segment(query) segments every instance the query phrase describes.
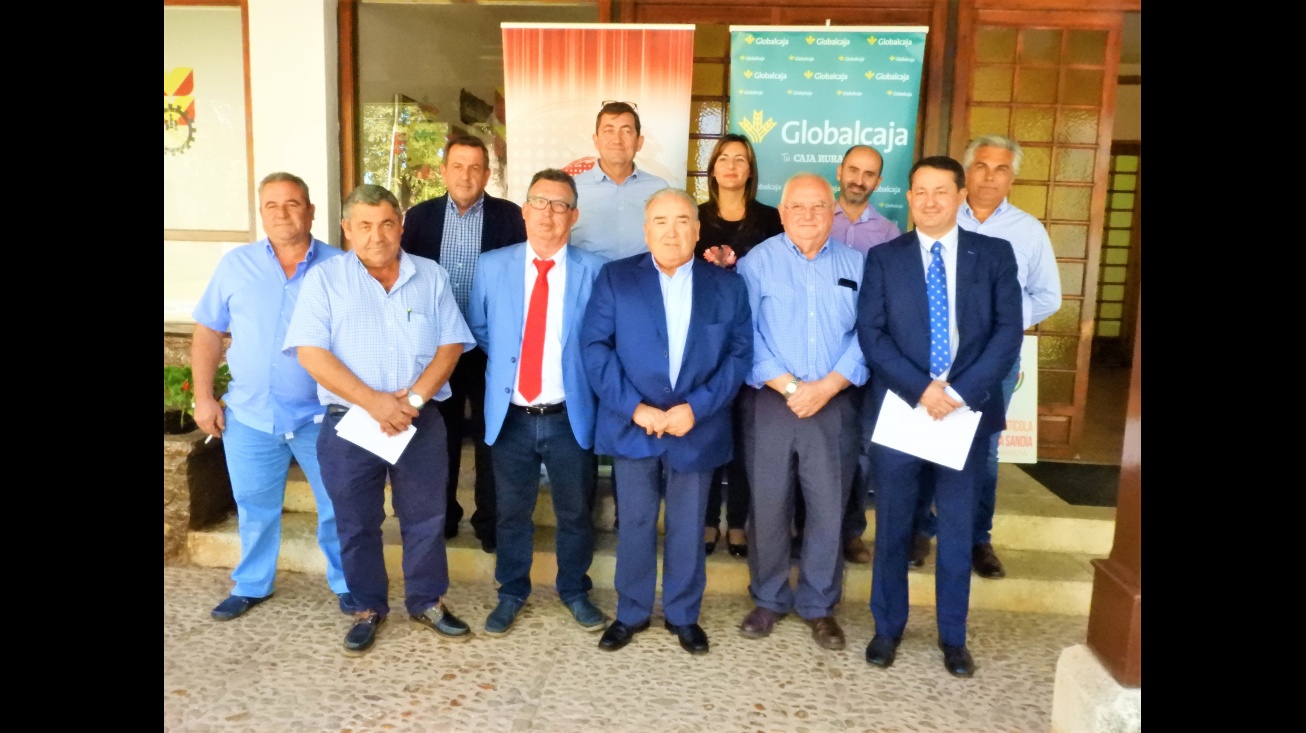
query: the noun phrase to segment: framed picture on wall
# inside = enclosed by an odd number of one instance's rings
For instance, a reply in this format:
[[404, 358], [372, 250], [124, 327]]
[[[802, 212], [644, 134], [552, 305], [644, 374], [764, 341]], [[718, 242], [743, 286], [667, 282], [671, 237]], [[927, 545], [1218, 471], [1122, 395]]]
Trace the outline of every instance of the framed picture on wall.
[[242, 10], [240, 6], [164, 6], [164, 239], [211, 239], [218, 236], [248, 241], [252, 223], [245, 59]]

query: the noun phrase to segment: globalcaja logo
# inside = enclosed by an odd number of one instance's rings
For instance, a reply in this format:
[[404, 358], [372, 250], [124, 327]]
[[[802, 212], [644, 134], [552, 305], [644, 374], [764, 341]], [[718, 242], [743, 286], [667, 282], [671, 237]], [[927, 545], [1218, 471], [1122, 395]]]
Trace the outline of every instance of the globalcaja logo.
[[886, 46], [905, 46], [909, 47], [914, 44], [910, 39], [894, 38], [879, 38], [875, 36], [868, 36], [867, 43], [873, 46], [877, 45]]
[[759, 110], [753, 110], [751, 120], [746, 117], [742, 117], [739, 121], [740, 126], [752, 143], [756, 144], [761, 143], [765, 136], [777, 125], [773, 118], [768, 118], [763, 122], [764, 112]]
[[756, 37], [751, 34], [749, 34], [744, 37], [745, 42], [749, 44], [779, 46], [783, 47], [789, 44], [788, 38], [776, 38]]
[[783, 81], [788, 78], [787, 74], [783, 72], [754, 72], [751, 70], [744, 70], [743, 75], [747, 78], [757, 80], [770, 80]]

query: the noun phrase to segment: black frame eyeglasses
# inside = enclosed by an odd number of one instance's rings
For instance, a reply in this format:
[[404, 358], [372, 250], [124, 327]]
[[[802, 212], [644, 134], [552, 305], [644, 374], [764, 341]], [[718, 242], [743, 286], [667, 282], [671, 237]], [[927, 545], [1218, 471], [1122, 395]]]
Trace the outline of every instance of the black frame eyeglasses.
[[547, 199], [547, 198], [536, 196], [531, 196], [526, 199], [526, 203], [532, 208], [538, 210], [550, 209], [552, 212], [561, 214], [566, 213], [574, 208], [573, 204], [564, 201]]

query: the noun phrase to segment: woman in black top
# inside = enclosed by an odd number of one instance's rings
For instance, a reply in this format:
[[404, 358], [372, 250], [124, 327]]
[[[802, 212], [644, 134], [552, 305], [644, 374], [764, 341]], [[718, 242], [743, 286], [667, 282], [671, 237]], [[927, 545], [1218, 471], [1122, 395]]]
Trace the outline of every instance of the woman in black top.
[[[755, 200], [758, 182], [755, 154], [747, 138], [737, 134], [726, 134], [718, 141], [709, 159], [709, 200], [699, 208], [700, 232], [695, 253], [714, 264], [730, 269], [757, 244], [784, 231], [778, 210]], [[728, 530], [727, 543], [730, 554], [739, 558], [747, 555], [747, 541], [744, 529], [750, 502], [750, 491], [744, 469], [744, 444], [752, 438], [742, 414], [746, 409], [744, 402], [755, 390], [744, 384], [734, 403], [735, 425], [735, 447], [733, 460], [715, 471], [711, 481], [705, 520], [705, 544], [708, 555], [713, 552], [720, 538], [719, 524], [722, 499], [722, 478], [727, 479], [726, 517]]]

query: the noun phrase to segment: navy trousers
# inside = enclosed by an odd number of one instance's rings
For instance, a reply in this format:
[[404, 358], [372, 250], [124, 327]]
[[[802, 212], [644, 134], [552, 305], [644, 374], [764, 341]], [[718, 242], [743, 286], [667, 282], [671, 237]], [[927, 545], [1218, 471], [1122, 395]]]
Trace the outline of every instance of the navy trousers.
[[336, 428], [341, 416], [326, 414], [317, 443], [322, 480], [335, 508], [343, 570], [356, 607], [389, 615], [388, 578], [385, 566], [382, 527], [384, 519], [384, 490], [388, 473], [392, 492], [392, 504], [400, 525], [406, 610], [416, 616], [438, 603], [448, 589], [449, 582], [444, 530], [447, 472], [446, 431], [439, 410], [427, 407], [412, 421], [417, 432], [394, 465], [337, 435]]
[[617, 554], [614, 584], [618, 593], [617, 620], [628, 625], [636, 625], [648, 619], [652, 612], [656, 593], [658, 526], [659, 508], [665, 493], [664, 539], [662, 585], [663, 610], [666, 621], [674, 625], [697, 624], [706, 581], [702, 518], [706, 509], [708, 485], [713, 472], [682, 472], [672, 469], [662, 457], [631, 459], [615, 457], [613, 463], [618, 482], [620, 527], [617, 533]]
[[934, 501], [937, 507], [938, 535], [936, 562], [936, 601], [939, 639], [945, 644], [955, 646], [965, 644], [971, 572], [971, 559], [974, 495], [977, 477], [984, 469], [990, 435], [975, 436], [963, 468], [959, 471], [877, 444], [871, 446], [872, 464], [876, 479], [876, 527], [870, 607], [875, 623], [876, 633], [895, 638], [902, 637], [908, 618], [908, 566], [913, 528], [913, 516], [918, 502], [922, 469], [928, 465], [933, 474]]

